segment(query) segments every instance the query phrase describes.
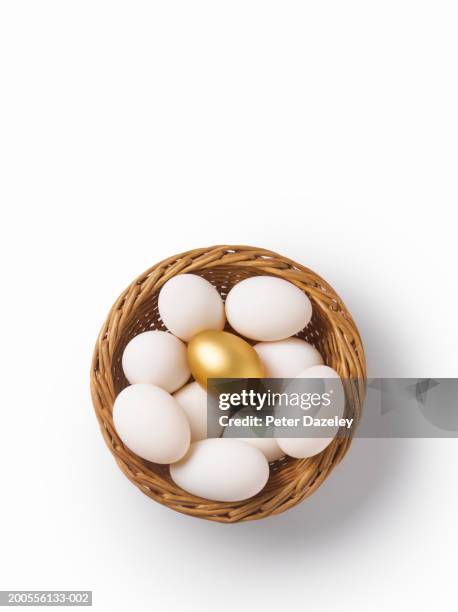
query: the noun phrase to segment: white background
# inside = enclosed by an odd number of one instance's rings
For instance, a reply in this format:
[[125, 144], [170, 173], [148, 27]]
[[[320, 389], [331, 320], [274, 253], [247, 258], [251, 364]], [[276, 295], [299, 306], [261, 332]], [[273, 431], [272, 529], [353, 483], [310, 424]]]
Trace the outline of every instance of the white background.
[[457, 164], [458, 160], [457, 5], [452, 1], [317, 2], [219, 1], [3, 1], [0, 6], [1, 306], [0, 589], [93, 589], [95, 610], [347, 610], [358, 611], [450, 609], [456, 605], [457, 492], [456, 479], [457, 440], [359, 441], [315, 496], [281, 516], [250, 524], [220, 525], [181, 516], [148, 500], [123, 477], [101, 439], [89, 397], [89, 366], [95, 338], [112, 302], [132, 278], [160, 259], [189, 248], [222, 243], [252, 244], [276, 250], [313, 268], [334, 285], [355, 317], [365, 342], [371, 376], [457, 376]]

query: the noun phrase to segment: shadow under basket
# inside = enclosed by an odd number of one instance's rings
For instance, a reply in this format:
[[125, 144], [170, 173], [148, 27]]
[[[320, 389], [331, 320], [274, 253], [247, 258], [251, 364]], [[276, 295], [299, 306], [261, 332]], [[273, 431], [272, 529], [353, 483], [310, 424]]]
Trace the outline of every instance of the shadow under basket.
[[115, 397], [128, 383], [123, 374], [121, 360], [124, 348], [133, 337], [144, 331], [166, 329], [159, 315], [157, 301], [160, 288], [171, 277], [185, 272], [202, 276], [216, 287], [224, 299], [233, 285], [246, 278], [256, 275], [267, 275], [279, 277], [291, 282], [305, 292], [312, 302], [313, 316], [308, 326], [297, 335], [315, 346], [323, 357], [325, 363], [336, 370], [342, 378], [354, 379], [354, 384], [345, 385], [346, 399], [346, 416], [353, 417], [356, 426], [360, 419], [365, 390], [366, 369], [363, 346], [356, 326], [342, 301], [331, 287], [315, 273], [303, 266], [275, 253], [259, 248], [244, 246], [216, 246], [192, 250], [169, 258], [153, 266], [140, 276], [122, 293], [113, 306], [100, 332], [95, 349], [91, 369], [91, 390], [94, 407], [104, 439], [122, 471], [142, 492], [154, 500], [174, 510], [199, 518], [227, 523], [259, 519], [282, 512], [302, 501], [317, 489], [343, 457], [350, 446], [352, 434], [336, 438], [323, 452], [311, 458], [303, 459], [283, 458], [271, 464], [270, 477], [264, 489], [254, 497], [240, 502], [216, 502], [194, 496], [179, 488], [170, 478], [168, 466], [151, 463], [140, 458], [123, 445], [113, 426], [112, 410]]

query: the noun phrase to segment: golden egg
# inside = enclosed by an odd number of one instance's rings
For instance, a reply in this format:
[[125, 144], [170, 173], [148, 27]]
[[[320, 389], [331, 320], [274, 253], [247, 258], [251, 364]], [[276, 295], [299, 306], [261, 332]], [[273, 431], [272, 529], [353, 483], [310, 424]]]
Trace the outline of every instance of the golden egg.
[[222, 331], [206, 330], [195, 335], [188, 344], [188, 360], [191, 371], [196, 381], [206, 388], [208, 378], [262, 378], [265, 374], [260, 358], [251, 345], [241, 338], [231, 333]]

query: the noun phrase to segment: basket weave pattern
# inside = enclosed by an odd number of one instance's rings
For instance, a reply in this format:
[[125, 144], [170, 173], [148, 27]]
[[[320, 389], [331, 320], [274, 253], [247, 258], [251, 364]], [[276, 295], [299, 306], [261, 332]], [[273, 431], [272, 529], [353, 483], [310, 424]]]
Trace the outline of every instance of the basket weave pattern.
[[224, 300], [231, 287], [241, 280], [254, 275], [272, 275], [288, 280], [307, 293], [312, 302], [313, 316], [308, 326], [298, 336], [314, 345], [321, 353], [325, 363], [336, 370], [342, 378], [357, 379], [350, 392], [346, 389], [346, 416], [352, 416], [357, 424], [361, 414], [366, 374], [364, 352], [358, 330], [341, 300], [327, 283], [312, 271], [278, 254], [258, 248], [243, 246], [217, 246], [192, 250], [169, 258], [153, 266], [135, 280], [121, 295], [113, 306], [101, 330], [95, 348], [91, 369], [91, 393], [96, 414], [104, 439], [124, 474], [144, 493], [153, 499], [177, 511], [193, 516], [226, 523], [258, 519], [285, 511], [307, 497], [317, 489], [346, 453], [351, 442], [351, 436], [337, 438], [319, 455], [306, 459], [283, 458], [271, 465], [271, 475], [265, 488], [254, 497], [244, 501], [225, 503], [206, 500], [192, 495], [182, 490], [171, 480], [167, 466], [150, 463], [140, 458], [123, 445], [113, 426], [112, 410], [115, 397], [128, 383], [122, 371], [121, 358], [125, 346], [136, 334], [154, 329], [166, 330], [158, 311], [157, 301], [160, 288], [172, 276], [183, 273], [198, 274], [216, 286]]

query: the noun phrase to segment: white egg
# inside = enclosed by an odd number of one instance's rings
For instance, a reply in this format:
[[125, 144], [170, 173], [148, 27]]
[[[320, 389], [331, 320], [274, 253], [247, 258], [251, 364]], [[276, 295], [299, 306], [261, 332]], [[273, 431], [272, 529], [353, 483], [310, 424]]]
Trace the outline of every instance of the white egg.
[[[328, 366], [322, 365], [317, 365], [304, 370], [294, 378], [311, 379], [324, 379], [324, 392], [332, 392], [332, 400], [329, 406], [321, 406], [315, 417], [322, 418], [342, 417], [345, 410], [345, 395], [343, 386], [340, 378], [337, 372]], [[331, 436], [327, 437], [313, 437], [277, 438], [278, 445], [287, 455], [297, 458], [306, 458], [311, 457], [321, 452], [331, 443], [338, 431], [338, 427], [329, 428]]]
[[139, 456], [149, 461], [161, 464], [170, 464], [182, 458], [189, 449], [190, 441], [190, 426], [184, 413], [175, 399], [168, 393], [159, 387], [148, 384], [135, 384], [125, 388], [116, 398], [113, 408], [113, 420], [116, 431], [123, 442], [129, 449]]
[[183, 340], [188, 341], [199, 332], [206, 330], [223, 330], [225, 323], [224, 305], [220, 295], [214, 286], [202, 277], [191, 274], [182, 274], [173, 277], [166, 282], [160, 291], [158, 301], [159, 313], [167, 329]]
[[313, 366], [305, 368], [295, 377], [298, 378], [323, 379], [340, 379], [339, 374], [332, 368], [326, 365], [317, 364]]
[[260, 357], [264, 367], [266, 378], [294, 378], [306, 368], [317, 365], [322, 364], [323, 360], [317, 349], [312, 345], [298, 338], [287, 338], [287, 339], [270, 342], [262, 342], [255, 345], [254, 348]]
[[211, 404], [207, 407], [207, 392], [203, 389], [201, 385], [194, 381], [185, 386], [174, 394], [174, 397], [177, 401], [188, 419], [191, 430], [191, 441], [194, 442], [207, 438], [207, 416], [208, 410], [215, 410], [214, 419], [212, 422], [212, 434], [219, 437], [223, 429], [220, 425], [216, 426], [218, 414]]
[[248, 438], [242, 437], [238, 438], [234, 438], [224, 433], [223, 438], [233, 439], [242, 441], [255, 447], [259, 449], [265, 456], [268, 462], [272, 462], [277, 460], [285, 456], [285, 452], [280, 448], [276, 439], [271, 437], [269, 438], [254, 437]]
[[136, 336], [127, 344], [122, 357], [122, 365], [125, 376], [130, 383], [148, 383], [156, 385], [171, 393], [185, 384], [190, 377], [190, 370], [188, 365], [186, 347], [184, 343], [170, 333], [156, 330], [142, 333]]
[[340, 377], [336, 371], [328, 366], [324, 365], [318, 365], [306, 369], [294, 378], [299, 379], [321, 379], [325, 382], [323, 392], [330, 392], [332, 396], [332, 402], [327, 406], [321, 406], [319, 411], [316, 416], [322, 418], [343, 417], [345, 410], [345, 391]]
[[207, 499], [218, 501], [234, 502], [250, 498], [263, 489], [269, 477], [269, 465], [263, 453], [253, 446], [242, 441], [222, 438], [215, 438], [199, 441], [192, 444], [188, 453], [181, 461], [170, 466], [171, 477], [178, 486], [192, 494]]
[[260, 450], [265, 456], [268, 462], [272, 462], [277, 460], [285, 456], [284, 452], [279, 446], [277, 441], [273, 438], [266, 438], [255, 437], [251, 438], [240, 438], [240, 440], [250, 444], [254, 446]]
[[[272, 462], [284, 456], [285, 454], [279, 446], [277, 440], [272, 436], [272, 432], [270, 432], [270, 437], [259, 437], [254, 429], [247, 425], [242, 426], [228, 425], [223, 432], [223, 438], [228, 439], [234, 439], [242, 441], [258, 448], [265, 456], [268, 462]], [[252, 415], [252, 410], [244, 408], [234, 414], [234, 418], [242, 418], [248, 415]], [[252, 437], [239, 437], [242, 430], [244, 434], [250, 434]]]
[[321, 452], [331, 443], [334, 438], [330, 437], [324, 438], [312, 437], [310, 438], [283, 438], [278, 440], [280, 446], [284, 452], [286, 454], [294, 458], [309, 458]]
[[284, 339], [295, 334], [307, 326], [312, 316], [312, 305], [307, 295], [292, 283], [280, 278], [268, 276], [254, 276], [241, 281], [232, 288], [227, 296], [226, 303], [226, 316], [233, 329], [243, 336], [256, 340], [267, 341], [272, 341]]

